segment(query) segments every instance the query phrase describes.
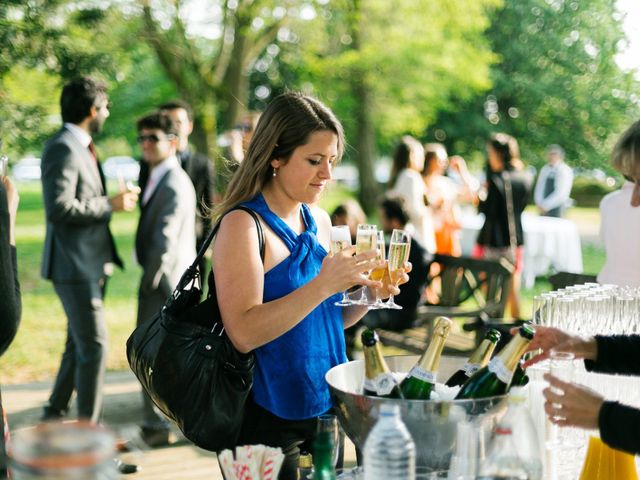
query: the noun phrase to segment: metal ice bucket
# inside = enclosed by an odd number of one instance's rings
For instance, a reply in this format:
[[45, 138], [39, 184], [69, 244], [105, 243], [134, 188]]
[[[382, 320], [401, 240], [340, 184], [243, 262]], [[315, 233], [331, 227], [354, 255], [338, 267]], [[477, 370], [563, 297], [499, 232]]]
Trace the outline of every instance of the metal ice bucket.
[[[357, 447], [362, 450], [368, 434], [377, 420], [379, 406], [383, 403], [396, 403], [400, 405], [402, 418], [410, 432], [416, 445], [416, 465], [435, 470], [448, 470], [451, 456], [455, 448], [457, 423], [464, 421], [475, 421], [484, 423], [489, 430], [506, 407], [505, 396], [499, 396], [475, 400], [452, 400], [448, 401], [432, 400], [411, 400], [389, 399], [363, 395], [364, 364], [363, 360], [357, 360], [331, 368], [325, 378], [329, 385], [335, 410], [344, 431]], [[464, 364], [465, 358], [443, 355], [438, 374], [438, 380], [443, 382]], [[406, 374], [418, 360], [419, 356], [394, 356], [385, 358], [392, 371]]]

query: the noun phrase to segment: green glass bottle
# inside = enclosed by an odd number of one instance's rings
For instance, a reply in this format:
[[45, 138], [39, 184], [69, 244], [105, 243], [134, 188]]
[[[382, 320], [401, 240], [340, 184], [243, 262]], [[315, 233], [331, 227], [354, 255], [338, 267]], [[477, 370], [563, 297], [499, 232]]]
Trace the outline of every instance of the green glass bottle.
[[317, 434], [313, 446], [313, 480], [336, 480], [336, 472], [333, 463], [333, 440], [330, 432], [322, 431]]
[[520, 361], [519, 361], [515, 371], [509, 388], [516, 386], [520, 386], [521, 387], [527, 385], [529, 381], [529, 378], [526, 373], [526, 369], [522, 365], [524, 360], [527, 356], [526, 353]]
[[416, 365], [414, 365], [400, 385], [400, 389], [405, 399], [419, 399], [428, 400], [435, 385], [441, 356], [444, 345], [451, 328], [452, 321], [445, 317], [437, 317], [431, 341]]
[[475, 399], [488, 397], [505, 394], [511, 382], [514, 372], [523, 353], [527, 346], [533, 338], [535, 331], [534, 327], [530, 324], [524, 324], [519, 328], [518, 332], [500, 352], [490, 361], [488, 365], [479, 370], [464, 384], [455, 399]]
[[489, 329], [481, 343], [471, 355], [463, 367], [452, 375], [445, 384], [450, 387], [459, 386], [463, 384], [477, 371], [481, 368], [487, 365], [501, 336], [500, 332], [496, 329]]
[[368, 328], [362, 332], [361, 337], [364, 352], [365, 372], [363, 391], [365, 395], [393, 398], [402, 398], [399, 387], [388, 366], [381, 351], [379, 338], [376, 332], [372, 329]]

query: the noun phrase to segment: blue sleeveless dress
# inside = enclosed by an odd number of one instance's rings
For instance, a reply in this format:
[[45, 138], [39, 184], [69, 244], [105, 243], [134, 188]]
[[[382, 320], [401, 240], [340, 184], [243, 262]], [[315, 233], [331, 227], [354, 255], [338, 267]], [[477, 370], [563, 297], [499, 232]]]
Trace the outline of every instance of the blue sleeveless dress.
[[[334, 366], [346, 362], [346, 357], [342, 308], [334, 305], [341, 295], [336, 294], [323, 302], [293, 328], [278, 338], [254, 350], [256, 361], [252, 393], [255, 403], [281, 418], [292, 420], [308, 419], [325, 413], [332, 407], [328, 386], [324, 378], [327, 371]], [[308, 206], [301, 205], [305, 231], [298, 236], [286, 223], [270, 210], [262, 195], [259, 194], [250, 201], [242, 204], [247, 207], [253, 209], [282, 240], [292, 254], [265, 274], [263, 303], [283, 297], [307, 283], [319, 273], [322, 261], [328, 252], [317, 241], [317, 226]]]

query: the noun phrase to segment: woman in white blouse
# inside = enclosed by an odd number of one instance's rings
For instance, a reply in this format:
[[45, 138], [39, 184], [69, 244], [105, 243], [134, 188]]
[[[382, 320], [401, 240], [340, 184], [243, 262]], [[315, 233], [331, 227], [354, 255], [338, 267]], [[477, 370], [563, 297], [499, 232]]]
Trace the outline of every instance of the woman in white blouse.
[[424, 149], [420, 142], [411, 136], [403, 136], [400, 143], [395, 149], [389, 185], [391, 186], [390, 192], [393, 196], [403, 198], [405, 207], [409, 214], [414, 236], [429, 252], [434, 253], [436, 249], [432, 212], [425, 202], [425, 186], [421, 174], [424, 164]]

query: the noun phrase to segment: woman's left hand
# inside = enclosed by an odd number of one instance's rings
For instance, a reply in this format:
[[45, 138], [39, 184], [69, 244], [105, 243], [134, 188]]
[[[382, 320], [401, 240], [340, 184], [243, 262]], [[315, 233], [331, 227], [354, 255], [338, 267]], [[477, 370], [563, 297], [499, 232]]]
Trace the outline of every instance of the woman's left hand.
[[409, 262], [405, 262], [403, 270], [404, 271], [399, 278], [397, 285], [394, 285], [391, 281], [388, 269], [389, 268], [385, 269], [385, 273], [382, 282], [383, 286], [380, 290], [380, 297], [383, 299], [387, 299], [391, 295], [398, 295], [400, 291], [399, 285], [405, 284], [409, 281], [409, 277], [408, 273], [410, 273], [412, 269], [412, 264]]
[[543, 392], [546, 401], [544, 408], [551, 422], [561, 426], [573, 426], [586, 429], [598, 429], [599, 412], [605, 400], [597, 393], [583, 386], [565, 382], [560, 380], [550, 374], [545, 374], [543, 378], [549, 382], [549, 386]]

